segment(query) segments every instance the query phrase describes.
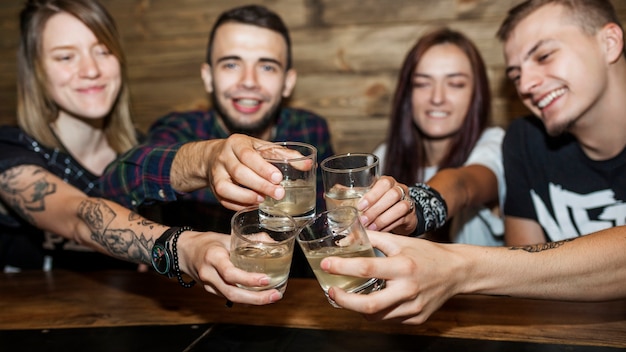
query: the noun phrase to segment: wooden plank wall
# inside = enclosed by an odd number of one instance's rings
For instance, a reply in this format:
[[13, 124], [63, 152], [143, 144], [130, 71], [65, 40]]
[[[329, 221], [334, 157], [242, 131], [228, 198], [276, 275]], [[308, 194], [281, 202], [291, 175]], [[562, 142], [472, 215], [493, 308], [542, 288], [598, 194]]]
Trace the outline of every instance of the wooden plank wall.
[[[525, 112], [512, 87], [505, 77], [500, 43], [495, 38], [495, 33], [507, 10], [521, 0], [257, 0], [281, 15], [291, 30], [295, 66], [299, 75], [296, 89], [288, 103], [293, 106], [310, 109], [326, 117], [330, 124], [336, 152], [370, 151], [385, 138], [389, 111], [397, 73], [405, 54], [421, 34], [433, 28], [445, 25], [462, 31], [475, 41], [487, 63], [493, 95], [493, 123], [505, 127], [511, 119]], [[207, 108], [208, 102], [199, 77], [200, 65], [204, 58], [208, 32], [219, 13], [229, 8], [248, 3], [242, 0], [102, 0], [118, 23], [129, 63], [130, 82], [135, 119], [139, 128], [145, 131], [154, 119], [172, 110]], [[12, 123], [15, 113], [15, 55], [18, 32], [18, 14], [22, 1], [0, 0], [0, 123]], [[626, 1], [613, 0], [621, 18], [626, 20]]]

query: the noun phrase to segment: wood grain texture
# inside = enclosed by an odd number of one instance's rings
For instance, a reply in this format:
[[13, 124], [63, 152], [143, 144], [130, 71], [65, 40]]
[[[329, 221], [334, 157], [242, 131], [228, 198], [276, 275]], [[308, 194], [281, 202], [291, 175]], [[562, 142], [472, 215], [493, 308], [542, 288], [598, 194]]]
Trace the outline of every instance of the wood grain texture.
[[185, 290], [174, 280], [168, 280], [154, 273], [141, 273], [126, 271], [108, 271], [89, 273], [75, 273], [64, 271], [43, 272], [35, 271], [15, 274], [0, 274], [0, 329], [31, 329], [217, 323], [233, 323], [335, 330], [345, 330], [478, 339], [595, 346], [626, 347], [626, 301], [587, 303], [533, 300], [471, 295], [454, 297], [422, 325], [404, 325], [394, 322], [370, 322], [358, 314], [347, 310], [331, 308], [318, 284], [314, 279], [290, 279], [284, 299], [274, 304], [262, 306], [235, 304], [233, 308], [226, 308], [224, 299], [207, 293], [200, 286]]
[[[425, 31], [445, 25], [464, 32], [476, 42], [487, 63], [493, 97], [493, 124], [506, 127], [512, 119], [526, 112], [510, 83], [505, 78], [501, 44], [495, 39], [495, 33], [507, 10], [521, 0], [341, 0], [261, 0], [256, 2], [265, 5], [279, 13], [290, 29], [293, 43], [294, 63], [299, 75], [296, 90], [287, 104], [312, 110], [328, 119], [333, 137], [333, 143], [337, 152], [369, 151], [385, 139], [391, 102], [399, 67], [407, 51]], [[199, 71], [204, 58], [208, 33], [216, 17], [223, 11], [232, 7], [249, 3], [245, 0], [101, 0], [116, 19], [127, 55], [134, 115], [138, 127], [145, 131], [155, 119], [173, 110], [206, 109], [210, 104], [202, 87]], [[18, 37], [18, 14], [23, 1], [0, 0], [0, 108], [0, 123], [14, 123], [16, 104], [15, 80], [16, 76], [15, 59]], [[613, 0], [620, 18], [626, 19], [626, 2]]]

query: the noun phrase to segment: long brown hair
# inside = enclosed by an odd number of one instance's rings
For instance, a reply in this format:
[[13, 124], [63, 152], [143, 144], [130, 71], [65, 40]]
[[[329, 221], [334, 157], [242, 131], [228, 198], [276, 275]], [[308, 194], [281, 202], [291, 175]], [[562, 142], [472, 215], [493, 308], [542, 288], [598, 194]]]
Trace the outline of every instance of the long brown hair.
[[459, 132], [453, 138], [448, 151], [442, 162], [438, 165], [439, 169], [461, 166], [466, 160], [481, 134], [488, 125], [491, 111], [491, 99], [489, 85], [484, 62], [477, 48], [466, 36], [459, 32], [446, 28], [442, 28], [422, 36], [408, 53], [400, 70], [391, 113], [384, 170], [384, 174], [392, 176], [402, 183], [409, 184], [424, 181], [424, 169], [427, 163], [422, 135], [413, 120], [413, 107], [412, 98], [414, 70], [427, 50], [436, 45], [450, 43], [460, 48], [467, 56], [470, 62], [474, 79], [471, 102], [465, 119]]
[[49, 127], [51, 122], [55, 121], [59, 113], [59, 108], [47, 91], [47, 79], [41, 59], [42, 55], [42, 35], [46, 22], [54, 15], [60, 13], [68, 13], [84, 23], [118, 60], [121, 67], [122, 87], [110, 114], [105, 118], [104, 131], [109, 144], [118, 154], [129, 149], [137, 143], [136, 131], [131, 120], [129, 90], [127, 84], [126, 62], [118, 32], [113, 19], [103, 6], [94, 0], [28, 0], [20, 15], [20, 29], [21, 33], [17, 58], [18, 73], [17, 88], [17, 118], [19, 126], [30, 135], [44, 145], [53, 148], [62, 148]]

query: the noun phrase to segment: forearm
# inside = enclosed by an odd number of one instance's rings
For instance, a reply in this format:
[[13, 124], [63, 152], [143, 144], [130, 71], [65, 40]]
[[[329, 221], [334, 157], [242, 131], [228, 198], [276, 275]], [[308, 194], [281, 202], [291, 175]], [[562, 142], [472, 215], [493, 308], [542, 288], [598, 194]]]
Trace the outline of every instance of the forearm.
[[215, 146], [218, 140], [213, 141], [193, 142], [182, 145], [178, 150], [172, 162], [172, 166], [170, 172], [170, 181], [172, 188], [179, 192], [189, 192], [208, 187], [210, 186], [210, 174], [208, 170], [209, 158], [214, 152]]
[[451, 218], [461, 210], [467, 207], [478, 207], [487, 204], [494, 204], [497, 202], [498, 192], [497, 181], [495, 176], [492, 171], [485, 167], [480, 165], [470, 165], [459, 168], [444, 169], [440, 171], [427, 182], [430, 186], [438, 191], [446, 202], [448, 218]]
[[150, 253], [155, 241], [168, 227], [150, 221], [127, 209], [113, 202], [99, 198], [89, 198], [85, 197], [78, 202], [76, 213], [76, 225], [73, 233], [67, 234], [80, 243], [95, 249], [107, 255], [131, 262], [150, 264]]
[[174, 144], [162, 146], [144, 144], [133, 149], [121, 156], [107, 167], [104, 174], [100, 178], [100, 186], [102, 194], [108, 199], [112, 200], [129, 208], [135, 208], [149, 201], [175, 201], [179, 195], [170, 183], [170, 171], [175, 155], [182, 144]]
[[583, 300], [604, 300], [626, 297], [626, 226], [613, 228], [572, 240], [523, 247], [501, 248], [474, 247], [462, 246], [458, 248], [469, 262], [465, 281], [461, 291], [465, 293], [477, 293], [548, 299]]

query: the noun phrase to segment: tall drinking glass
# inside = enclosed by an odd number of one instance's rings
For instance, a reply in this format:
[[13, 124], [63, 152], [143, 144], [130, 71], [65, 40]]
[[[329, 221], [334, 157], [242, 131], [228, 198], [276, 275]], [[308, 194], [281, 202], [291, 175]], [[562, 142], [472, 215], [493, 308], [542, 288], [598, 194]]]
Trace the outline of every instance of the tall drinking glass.
[[348, 292], [365, 294], [379, 290], [384, 287], [384, 280], [373, 278], [363, 278], [341, 275], [330, 274], [322, 270], [320, 266], [322, 259], [329, 256], [348, 257], [375, 257], [374, 251], [363, 226], [359, 220], [356, 208], [349, 206], [341, 206], [321, 213], [305, 224], [298, 235], [297, 240], [330, 304], [335, 307], [339, 307], [328, 295], [328, 291], [331, 286], [342, 288]]
[[315, 213], [316, 197], [316, 183], [317, 149], [309, 144], [297, 142], [277, 142], [272, 144], [263, 146], [257, 149], [263, 158], [278, 168], [283, 173], [283, 180], [281, 183], [285, 190], [285, 196], [280, 200], [276, 200], [268, 196], [260, 206], [262, 213], [269, 212], [273, 209], [279, 209], [291, 215], [297, 223], [302, 224], [306, 221], [314, 217]]
[[332, 156], [323, 160], [321, 164], [324, 188], [324, 194], [327, 210], [331, 210], [339, 206], [351, 206], [356, 207], [361, 198], [373, 185], [379, 177], [379, 158], [373, 154], [365, 153], [350, 153]]
[[258, 206], [250, 206], [239, 211], [231, 218], [231, 237], [230, 260], [236, 267], [249, 272], [264, 273], [270, 277], [270, 283], [266, 286], [258, 287], [238, 286], [247, 289], [257, 291], [275, 288], [284, 294], [292, 260], [295, 238], [298, 232], [298, 228], [293, 218], [281, 211], [276, 209], [261, 215]]

